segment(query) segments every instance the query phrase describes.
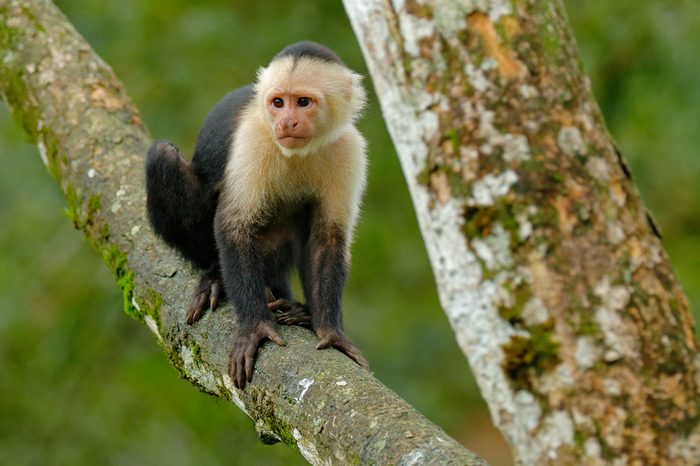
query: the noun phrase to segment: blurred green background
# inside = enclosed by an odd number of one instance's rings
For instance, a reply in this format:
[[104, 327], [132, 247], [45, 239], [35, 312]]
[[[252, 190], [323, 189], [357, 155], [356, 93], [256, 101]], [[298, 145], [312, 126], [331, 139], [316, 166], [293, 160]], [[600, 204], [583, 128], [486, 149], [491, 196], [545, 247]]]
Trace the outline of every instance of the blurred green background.
[[[299, 454], [284, 445], [264, 446], [258, 443], [250, 420], [228, 403], [200, 393], [179, 378], [148, 330], [121, 312], [121, 298], [107, 269], [63, 214], [64, 200], [37, 155], [4, 108], [0, 110], [0, 249], [0, 465], [135, 465], [304, 464]], [[664, 242], [691, 302], [700, 303], [700, 79], [700, 5], [695, 1], [569, 0], [566, 4], [596, 93], [616, 141], [632, 167], [635, 180], [664, 233]], [[74, 0], [57, 2], [78, 29], [122, 79], [154, 136], [171, 140], [190, 154], [201, 119], [226, 91], [253, 79], [255, 70], [289, 42], [307, 38], [329, 44], [351, 67], [366, 73], [360, 51], [339, 1], [190, 1], [182, 0], [89, 2]], [[437, 301], [429, 265], [397, 160], [374, 99], [360, 127], [370, 142], [371, 165], [369, 187], [354, 249], [352, 271], [345, 298], [346, 331], [367, 356], [377, 377], [446, 431], [497, 465], [509, 464], [508, 452], [489, 423], [488, 415]]]

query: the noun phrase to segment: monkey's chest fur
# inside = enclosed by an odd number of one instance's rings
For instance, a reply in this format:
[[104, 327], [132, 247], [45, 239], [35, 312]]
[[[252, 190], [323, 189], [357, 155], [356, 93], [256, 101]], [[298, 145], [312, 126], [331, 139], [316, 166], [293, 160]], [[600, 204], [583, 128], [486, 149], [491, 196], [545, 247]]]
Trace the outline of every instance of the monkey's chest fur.
[[237, 225], [255, 225], [262, 242], [269, 245], [266, 250], [276, 249], [292, 236], [306, 233], [315, 216], [323, 219], [323, 223], [338, 226], [348, 234], [354, 222], [355, 212], [364, 181], [364, 162], [359, 155], [349, 154], [345, 147], [352, 136], [344, 136], [334, 143], [335, 150], [301, 156], [286, 157], [273, 148], [263, 152], [255, 159], [241, 147], [234, 146], [234, 152], [226, 167], [225, 181], [219, 200], [219, 210], [233, 231]]
[[263, 256], [273, 256], [287, 251], [293, 255], [297, 255], [303, 241], [308, 238], [310, 221], [317, 202], [310, 196], [292, 201], [279, 200], [269, 207], [269, 211], [265, 213], [263, 220], [256, 230], [256, 238]]

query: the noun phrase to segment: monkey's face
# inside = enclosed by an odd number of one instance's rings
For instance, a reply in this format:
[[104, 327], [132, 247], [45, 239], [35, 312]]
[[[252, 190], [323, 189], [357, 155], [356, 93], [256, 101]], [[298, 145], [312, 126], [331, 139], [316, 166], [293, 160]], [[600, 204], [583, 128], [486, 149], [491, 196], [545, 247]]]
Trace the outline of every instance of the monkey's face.
[[313, 91], [301, 89], [291, 89], [287, 90], [275, 88], [266, 97], [266, 104], [272, 126], [273, 133], [279, 145], [287, 149], [296, 149], [304, 147], [317, 136], [318, 129], [317, 118], [323, 104], [321, 96]]
[[329, 143], [337, 139], [346, 125], [351, 124], [359, 114], [365, 102], [365, 92], [361, 85], [361, 78], [343, 65], [304, 57], [296, 59], [290, 56], [274, 60], [268, 67], [259, 70], [256, 85], [257, 101], [271, 130], [271, 134], [284, 156], [306, 156], [316, 152]]

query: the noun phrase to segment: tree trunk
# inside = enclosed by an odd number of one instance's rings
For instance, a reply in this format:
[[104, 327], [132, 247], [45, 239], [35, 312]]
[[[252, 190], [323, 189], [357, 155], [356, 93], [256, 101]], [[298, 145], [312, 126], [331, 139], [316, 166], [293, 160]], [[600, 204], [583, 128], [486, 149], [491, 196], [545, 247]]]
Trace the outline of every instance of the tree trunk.
[[0, 91], [10, 106], [15, 119], [37, 143], [43, 160], [67, 197], [69, 215], [111, 267], [123, 292], [125, 311], [149, 326], [182, 376], [205, 392], [232, 401], [251, 417], [264, 443], [283, 441], [297, 448], [307, 460], [316, 464], [448, 464], [485, 464], [445, 434], [368, 373], [335, 350], [316, 351], [314, 333], [300, 328], [280, 328], [288, 346], [265, 345], [260, 349], [253, 382], [244, 390], [234, 388], [227, 370], [230, 339], [236, 325], [230, 305], [208, 314], [194, 326], [186, 326], [184, 313], [197, 281], [197, 273], [154, 236], [145, 220], [144, 155], [151, 139], [120, 82], [50, 2], [39, 0], [0, 0]]
[[689, 306], [622, 158], [612, 142], [583, 70], [561, 1], [415, 1], [345, 0], [345, 6], [360, 42], [408, 183], [439, 289], [441, 302], [490, 408], [492, 418], [511, 445], [517, 462], [524, 464], [700, 464], [700, 435], [697, 406], [700, 382], [700, 364]]

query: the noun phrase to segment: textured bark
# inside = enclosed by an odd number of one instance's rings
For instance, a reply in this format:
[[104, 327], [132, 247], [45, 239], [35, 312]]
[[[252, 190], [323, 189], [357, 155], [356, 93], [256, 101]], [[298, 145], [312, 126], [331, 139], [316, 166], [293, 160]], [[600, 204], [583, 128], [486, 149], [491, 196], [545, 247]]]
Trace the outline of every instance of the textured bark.
[[184, 313], [198, 275], [175, 254], [154, 237], [145, 219], [144, 154], [151, 140], [138, 113], [109, 67], [98, 57], [49, 1], [0, 1], [0, 91], [10, 106], [16, 120], [37, 143], [43, 160], [67, 197], [71, 217], [113, 270], [124, 295], [125, 311], [148, 326], [182, 375], [203, 391], [232, 401], [252, 418], [263, 442], [283, 441], [295, 447], [312, 463], [413, 464], [420, 463], [484, 464], [365, 371], [335, 350], [315, 351], [316, 337], [302, 328], [281, 328], [287, 346], [264, 345], [259, 353], [254, 380], [243, 392], [234, 388], [226, 370], [231, 336], [236, 325], [230, 305], [207, 315], [194, 326], [186, 326]]
[[700, 464], [700, 435], [697, 406], [700, 382], [700, 364], [690, 311], [655, 229], [624, 164], [607, 131], [600, 110], [593, 99], [561, 1], [453, 0], [345, 0], [345, 5], [360, 42], [407, 179], [438, 285], [441, 302], [474, 372], [493, 419], [511, 445], [516, 461], [522, 464]]

